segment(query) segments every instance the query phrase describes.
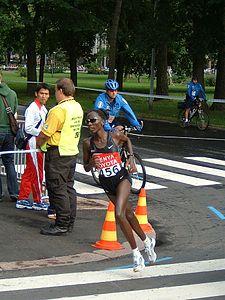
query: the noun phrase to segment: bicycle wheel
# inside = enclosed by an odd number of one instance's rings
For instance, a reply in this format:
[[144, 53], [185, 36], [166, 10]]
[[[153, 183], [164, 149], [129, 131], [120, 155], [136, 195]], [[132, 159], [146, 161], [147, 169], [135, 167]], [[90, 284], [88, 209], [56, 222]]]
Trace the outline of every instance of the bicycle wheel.
[[131, 178], [132, 182], [131, 188], [131, 192], [135, 194], [139, 194], [140, 190], [145, 187], [146, 181], [146, 171], [142, 160], [138, 154], [136, 153], [134, 153], [134, 157], [136, 166], [137, 166], [137, 172], [133, 173], [130, 173]]
[[95, 182], [98, 186], [101, 186], [99, 179], [99, 172], [96, 168], [92, 168], [91, 171], [92, 176]]
[[203, 110], [199, 110], [198, 113], [198, 115], [196, 117], [196, 124], [199, 130], [203, 131], [207, 129], [209, 124], [209, 116], [207, 112]]
[[185, 126], [185, 109], [184, 111], [183, 109], [179, 111], [178, 116], [178, 125], [182, 128], [186, 127]]

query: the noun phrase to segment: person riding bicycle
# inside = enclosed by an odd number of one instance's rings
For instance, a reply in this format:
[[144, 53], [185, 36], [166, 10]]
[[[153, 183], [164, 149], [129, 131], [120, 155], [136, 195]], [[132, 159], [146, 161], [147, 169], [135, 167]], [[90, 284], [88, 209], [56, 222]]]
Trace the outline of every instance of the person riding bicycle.
[[112, 79], [108, 79], [105, 83], [106, 92], [100, 94], [96, 99], [94, 105], [95, 110], [99, 109], [103, 109], [108, 113], [109, 117], [107, 121], [105, 123], [103, 128], [107, 131], [113, 130], [111, 129], [114, 128], [121, 130], [123, 129], [123, 126], [121, 126], [117, 119], [119, 115], [120, 111], [123, 111], [125, 115], [132, 127], [133, 127], [139, 132], [141, 131], [143, 126], [137, 119], [132, 109], [126, 100], [119, 94], [118, 93], [118, 89], [119, 85], [117, 81]]
[[190, 110], [196, 102], [196, 99], [199, 98], [203, 98], [205, 102], [206, 100], [206, 95], [204, 90], [201, 84], [197, 82], [199, 81], [198, 80], [196, 76], [193, 76], [191, 81], [188, 83], [187, 88], [185, 106], [185, 125], [188, 125], [189, 123], [189, 116]]

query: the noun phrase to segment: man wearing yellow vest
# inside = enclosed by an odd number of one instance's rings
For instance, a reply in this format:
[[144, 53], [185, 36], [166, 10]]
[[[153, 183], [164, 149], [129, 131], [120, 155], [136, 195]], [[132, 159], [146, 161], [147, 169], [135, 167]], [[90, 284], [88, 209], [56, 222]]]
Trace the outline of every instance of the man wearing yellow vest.
[[46, 147], [45, 166], [46, 185], [48, 192], [50, 205], [54, 207], [56, 211], [56, 218], [54, 226], [51, 225], [41, 229], [41, 234], [48, 235], [64, 235], [70, 232], [72, 232], [76, 215], [77, 201], [76, 191], [74, 188], [76, 162], [76, 158], [78, 153], [78, 145], [80, 137], [81, 128], [83, 117], [83, 111], [80, 104], [74, 100], [75, 87], [72, 80], [65, 78], [59, 80], [56, 82], [55, 93], [57, 105], [49, 111], [48, 116], [37, 139], [37, 144], [42, 150]]

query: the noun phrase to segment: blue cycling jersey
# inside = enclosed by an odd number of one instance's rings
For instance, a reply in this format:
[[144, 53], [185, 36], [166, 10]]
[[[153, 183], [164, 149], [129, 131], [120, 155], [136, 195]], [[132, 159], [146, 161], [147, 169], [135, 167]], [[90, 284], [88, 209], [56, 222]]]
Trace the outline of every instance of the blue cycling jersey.
[[[109, 98], [106, 92], [102, 93], [96, 98], [94, 106], [95, 109], [103, 109], [108, 112], [109, 116], [118, 117], [121, 110], [122, 111], [123, 111], [131, 126], [138, 128], [140, 128], [140, 125], [133, 111], [128, 103], [121, 95], [117, 94], [113, 102], [110, 102]], [[110, 130], [111, 128], [110, 124], [107, 121], [104, 126], [105, 131], [106, 130]]]
[[203, 88], [201, 84], [200, 83], [196, 83], [196, 84], [191, 81], [191, 82], [188, 83], [187, 90], [187, 96], [193, 101], [197, 98], [195, 97], [204, 98], [202, 99], [206, 100], [206, 96]]

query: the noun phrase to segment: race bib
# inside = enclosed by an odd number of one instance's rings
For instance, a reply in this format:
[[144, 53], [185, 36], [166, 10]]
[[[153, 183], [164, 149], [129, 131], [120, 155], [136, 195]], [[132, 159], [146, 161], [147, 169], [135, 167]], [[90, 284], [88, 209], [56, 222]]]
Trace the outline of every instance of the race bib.
[[115, 153], [104, 153], [94, 154], [95, 157], [96, 155], [99, 159], [100, 165], [97, 169], [101, 170], [100, 171], [100, 175], [101, 175], [105, 177], [111, 177], [116, 175], [121, 169], [121, 160], [120, 156], [118, 152], [113, 152]]

